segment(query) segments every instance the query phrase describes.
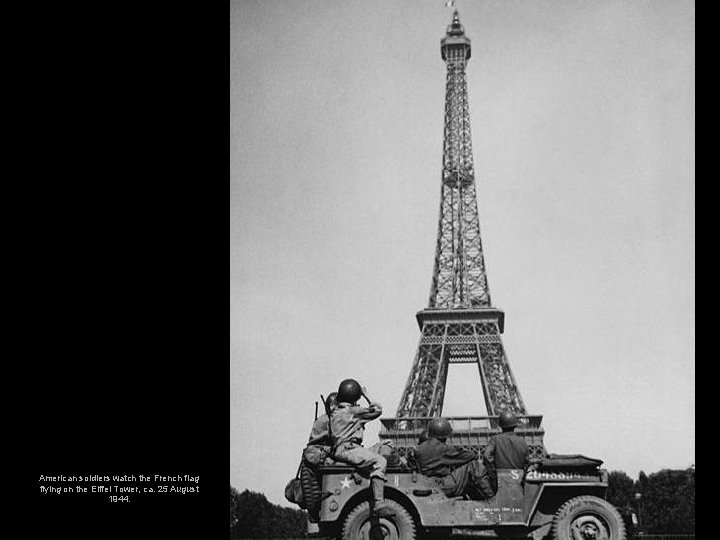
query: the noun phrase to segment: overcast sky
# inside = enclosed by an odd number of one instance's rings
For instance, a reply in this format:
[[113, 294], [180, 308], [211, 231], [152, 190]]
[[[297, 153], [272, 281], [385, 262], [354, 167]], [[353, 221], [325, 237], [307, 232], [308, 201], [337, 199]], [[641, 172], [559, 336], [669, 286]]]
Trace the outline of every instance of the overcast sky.
[[[507, 314], [503, 343], [529, 413], [543, 415], [546, 448], [553, 453], [580, 453], [605, 460], [607, 469], [636, 473], [687, 467], [695, 460], [694, 353], [694, 2], [679, 0], [468, 0], [455, 2], [472, 47], [467, 76], [481, 230], [492, 303]], [[295, 473], [314, 418], [314, 402], [348, 376], [359, 379], [393, 417], [421, 337], [414, 314], [427, 306], [436, 238], [440, 191], [445, 78], [439, 43], [453, 15], [443, 0], [235, 0], [230, 3], [230, 261], [231, 485], [264, 493], [272, 502], [285, 505], [284, 486]], [[477, 369], [466, 364], [450, 367], [445, 415], [485, 414]], [[367, 445], [377, 441], [378, 421], [366, 430]]]

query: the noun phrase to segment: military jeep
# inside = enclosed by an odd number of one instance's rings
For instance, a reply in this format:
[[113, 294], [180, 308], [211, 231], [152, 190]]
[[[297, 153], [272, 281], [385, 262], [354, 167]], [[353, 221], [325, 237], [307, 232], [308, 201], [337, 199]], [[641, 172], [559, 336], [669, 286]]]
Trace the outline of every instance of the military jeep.
[[[418, 436], [428, 419], [383, 419], [381, 439], [392, 440], [396, 459], [389, 459], [385, 496], [396, 515], [389, 518], [374, 518], [371, 513], [371, 492], [369, 480], [351, 467], [337, 464], [322, 465], [316, 472], [321, 492], [313, 512], [321, 537], [341, 538], [345, 540], [384, 538], [406, 540], [424, 537], [447, 537], [470, 536], [498, 538], [522, 538], [564, 540], [625, 540], [626, 536], [623, 520], [616, 509], [604, 499], [607, 488], [607, 472], [598, 466], [603, 462], [580, 456], [547, 456], [536, 460], [537, 465], [527, 472], [519, 469], [497, 470], [497, 493], [490, 500], [470, 500], [466, 497], [447, 497], [436, 480], [420, 473], [414, 463], [412, 455]], [[454, 428], [448, 443], [480, 451], [497, 430], [497, 417], [474, 417], [470, 418], [449, 418]], [[540, 417], [518, 417], [522, 427], [518, 431], [528, 442], [535, 455], [545, 451], [537, 448], [538, 434], [541, 440]]]

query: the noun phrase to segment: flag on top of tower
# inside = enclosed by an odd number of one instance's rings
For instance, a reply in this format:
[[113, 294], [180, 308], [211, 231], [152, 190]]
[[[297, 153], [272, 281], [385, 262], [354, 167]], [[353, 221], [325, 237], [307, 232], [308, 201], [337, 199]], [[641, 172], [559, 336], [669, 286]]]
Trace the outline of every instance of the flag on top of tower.
[[448, 0], [445, 2], [445, 6], [448, 7], [454, 7], [454, 0]]

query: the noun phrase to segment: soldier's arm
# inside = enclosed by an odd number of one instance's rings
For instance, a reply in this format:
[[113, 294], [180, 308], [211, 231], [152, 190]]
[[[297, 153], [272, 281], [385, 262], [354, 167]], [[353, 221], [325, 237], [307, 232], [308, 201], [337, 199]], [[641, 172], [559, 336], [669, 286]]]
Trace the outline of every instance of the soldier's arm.
[[450, 447], [446, 452], [444, 456], [444, 461], [446, 461], [450, 464], [457, 465], [462, 465], [469, 462], [473, 461], [478, 457], [472, 451], [464, 449], [459, 449], [454, 447]]
[[364, 420], [372, 420], [378, 418], [382, 413], [382, 407], [379, 403], [375, 403], [371, 402], [368, 408], [358, 407], [355, 412], [355, 416]]
[[495, 443], [494, 439], [491, 439], [486, 447], [484, 451], [483, 456], [486, 462], [494, 466], [495, 456]]
[[382, 408], [381, 404], [372, 400], [367, 394], [367, 390], [365, 386], [361, 386], [362, 396], [367, 400], [368, 404], [368, 408], [361, 408], [362, 412], [358, 412], [364, 420], [371, 420], [379, 417], [382, 413]]

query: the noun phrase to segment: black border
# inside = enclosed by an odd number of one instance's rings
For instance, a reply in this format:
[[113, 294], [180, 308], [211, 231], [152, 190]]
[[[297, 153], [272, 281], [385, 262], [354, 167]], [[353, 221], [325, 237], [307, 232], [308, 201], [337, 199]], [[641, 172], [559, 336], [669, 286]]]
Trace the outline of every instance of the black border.
[[[8, 330], [17, 346], [12, 365], [12, 463], [22, 501], [22, 521], [32, 537], [214, 538], [227, 536], [227, 490], [229, 459], [229, 395], [227, 286], [227, 77], [228, 43], [226, 6], [190, 5], [90, 5], [84, 6], [33, 6], [33, 12], [18, 14], [15, 43], [24, 55], [17, 62], [14, 140], [19, 169], [5, 203], [11, 207], [11, 266], [12, 321]], [[201, 491], [193, 496], [135, 497], [131, 503], [109, 503], [103, 495], [40, 495], [40, 475], [140, 474], [199, 475]]]

